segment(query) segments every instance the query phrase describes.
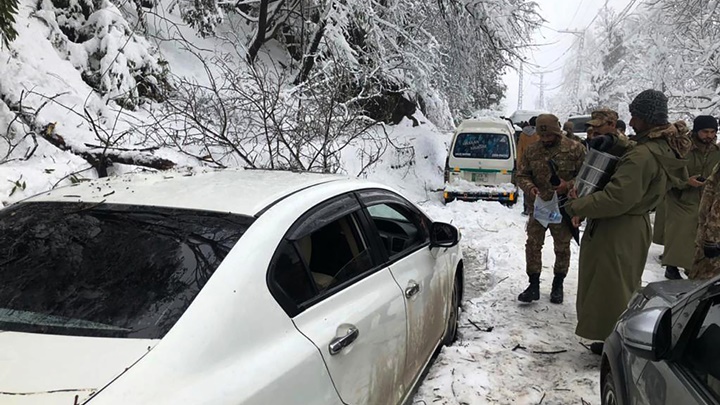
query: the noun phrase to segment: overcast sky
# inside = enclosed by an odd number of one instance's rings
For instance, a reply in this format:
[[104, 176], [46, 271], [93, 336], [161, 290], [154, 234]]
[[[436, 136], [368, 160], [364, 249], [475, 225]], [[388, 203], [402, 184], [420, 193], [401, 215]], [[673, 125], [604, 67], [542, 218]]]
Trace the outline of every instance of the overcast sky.
[[[601, 8], [606, 0], [534, 0], [539, 4], [542, 17], [547, 21], [544, 26], [534, 37], [534, 43], [542, 45], [526, 51], [527, 60], [536, 66], [526, 66], [524, 77], [523, 109], [536, 109], [539, 92], [538, 86], [532, 84], [541, 82], [539, 75], [532, 74], [529, 70], [538, 71], [555, 71], [544, 75], [544, 82], [546, 83], [545, 98], [557, 93], [562, 82], [562, 68], [564, 64], [569, 62], [570, 53], [569, 48], [573, 46], [577, 36], [572, 34], [558, 33], [554, 30], [581, 30], [587, 27]], [[503, 78], [508, 88], [504, 102], [506, 114], [510, 114], [518, 108], [518, 75], [516, 70], [509, 70]], [[632, 0], [607, 0], [609, 7], [618, 12], [625, 8]]]

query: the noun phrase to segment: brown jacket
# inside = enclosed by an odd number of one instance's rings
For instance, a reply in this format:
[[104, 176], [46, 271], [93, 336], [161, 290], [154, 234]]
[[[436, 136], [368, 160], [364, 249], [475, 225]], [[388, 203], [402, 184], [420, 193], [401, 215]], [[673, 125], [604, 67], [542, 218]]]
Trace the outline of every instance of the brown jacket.
[[[519, 134], [519, 138], [517, 148], [517, 161], [519, 167], [523, 155], [529, 146], [539, 141], [539, 135], [535, 131], [535, 127], [525, 127], [521, 133]], [[533, 133], [530, 135], [525, 131], [531, 128]]]

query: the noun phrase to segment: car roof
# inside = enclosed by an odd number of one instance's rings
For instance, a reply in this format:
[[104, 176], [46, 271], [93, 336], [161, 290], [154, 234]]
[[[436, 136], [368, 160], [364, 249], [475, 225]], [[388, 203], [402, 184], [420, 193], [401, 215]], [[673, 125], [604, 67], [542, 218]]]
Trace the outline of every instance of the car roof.
[[223, 169], [184, 172], [178, 171], [151, 173], [139, 173], [105, 178], [84, 182], [38, 194], [22, 201], [27, 202], [51, 201], [143, 205], [224, 212], [245, 215], [254, 216], [277, 201], [302, 189], [328, 182], [346, 179], [349, 177], [327, 174], [270, 170]]
[[577, 118], [591, 118], [591, 115], [589, 114], [585, 114], [581, 115], [572, 115], [568, 117], [568, 119]]
[[537, 116], [542, 114], [546, 114], [549, 112], [542, 110], [517, 110], [513, 112], [509, 118], [515, 123], [521, 122], [523, 121], [527, 121], [534, 116]]
[[512, 132], [510, 124], [507, 120], [498, 118], [484, 117], [486, 118], [471, 119], [463, 120], [457, 128], [457, 133], [463, 130], [474, 129], [481, 129], [486, 130], [490, 129], [497, 130], [501, 130], [504, 132]]

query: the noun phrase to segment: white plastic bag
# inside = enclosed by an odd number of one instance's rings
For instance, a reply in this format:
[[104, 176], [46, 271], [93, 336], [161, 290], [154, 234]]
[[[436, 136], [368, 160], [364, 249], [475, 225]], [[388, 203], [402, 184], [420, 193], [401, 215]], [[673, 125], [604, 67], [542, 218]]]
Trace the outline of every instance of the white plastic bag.
[[539, 195], [535, 197], [533, 217], [544, 227], [547, 228], [549, 224], [558, 224], [562, 222], [562, 215], [559, 208], [557, 193], [554, 193], [552, 199], [549, 201], [544, 201]]

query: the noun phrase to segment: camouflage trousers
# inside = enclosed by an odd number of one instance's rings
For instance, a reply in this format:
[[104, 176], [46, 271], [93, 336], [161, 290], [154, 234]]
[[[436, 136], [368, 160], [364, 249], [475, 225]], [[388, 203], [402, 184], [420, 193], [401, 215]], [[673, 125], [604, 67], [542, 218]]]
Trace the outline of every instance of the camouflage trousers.
[[[526, 271], [528, 275], [541, 273], [542, 267], [542, 248], [544, 244], [547, 229], [545, 228], [531, 216], [528, 220], [526, 230], [527, 234], [526, 249]], [[554, 274], [567, 274], [568, 270], [571, 253], [570, 248], [570, 242], [572, 238], [572, 234], [568, 226], [564, 223], [558, 224], [550, 224], [548, 227], [553, 238], [555, 255]]]
[[703, 250], [696, 245], [695, 252], [695, 258], [692, 269], [686, 269], [687, 278], [694, 279], [704, 280], [712, 278], [720, 273], [720, 257], [712, 258], [705, 257]]

